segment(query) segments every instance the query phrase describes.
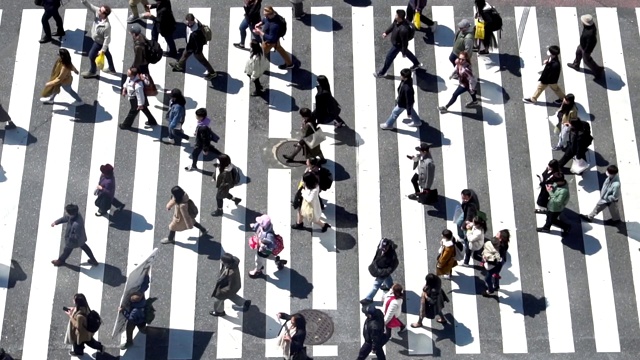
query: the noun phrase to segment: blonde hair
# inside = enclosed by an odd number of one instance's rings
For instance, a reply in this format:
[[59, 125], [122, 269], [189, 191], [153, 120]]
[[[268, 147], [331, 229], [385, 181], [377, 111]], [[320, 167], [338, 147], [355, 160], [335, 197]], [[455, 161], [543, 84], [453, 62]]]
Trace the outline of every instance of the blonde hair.
[[264, 13], [268, 14], [272, 14], [276, 12], [275, 11], [271, 5], [268, 5], [263, 8]]

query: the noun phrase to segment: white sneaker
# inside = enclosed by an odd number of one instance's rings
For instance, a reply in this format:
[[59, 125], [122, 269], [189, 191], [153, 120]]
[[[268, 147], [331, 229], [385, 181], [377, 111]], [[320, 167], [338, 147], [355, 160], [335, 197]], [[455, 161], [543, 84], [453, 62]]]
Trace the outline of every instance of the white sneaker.
[[450, 279], [452, 277], [450, 275], [446, 274], [442, 276], [444, 277], [442, 278], [446, 279]]
[[394, 128], [391, 126], [387, 126], [386, 123], [381, 123], [380, 126], [380, 128], [384, 130], [388, 130]]
[[412, 122], [408, 124], [408, 126], [413, 127], [420, 127], [422, 125], [422, 121], [416, 122], [410, 121]]
[[53, 104], [53, 98], [49, 97], [43, 97], [39, 99], [41, 100], [40, 101], [44, 104]]
[[127, 19], [127, 23], [131, 23], [135, 22], [140, 19], [139, 18], [138, 16], [130, 15]]
[[71, 106], [76, 106], [74, 107], [83, 106], [85, 103], [84, 102], [80, 100], [81, 101], [74, 101], [74, 102], [69, 105]]
[[162, 141], [166, 143], [173, 144], [175, 143], [174, 139], [168, 137], [164, 137], [163, 136]]

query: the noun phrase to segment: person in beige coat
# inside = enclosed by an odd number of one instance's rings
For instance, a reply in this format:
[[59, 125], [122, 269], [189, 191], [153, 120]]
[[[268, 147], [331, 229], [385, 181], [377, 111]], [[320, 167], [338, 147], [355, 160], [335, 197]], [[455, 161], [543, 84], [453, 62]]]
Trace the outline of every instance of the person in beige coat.
[[181, 187], [175, 185], [171, 190], [172, 196], [166, 207], [169, 212], [173, 207], [174, 211], [171, 223], [169, 225], [169, 233], [168, 237], [161, 240], [161, 244], [175, 244], [175, 233], [178, 232], [187, 230], [195, 227], [199, 229], [203, 235], [207, 234], [207, 230], [194, 219], [198, 213], [198, 209]]
[[455, 246], [455, 240], [451, 231], [445, 228], [442, 233], [441, 245], [438, 256], [437, 261], [437, 266], [436, 275], [442, 276], [446, 279], [449, 279], [452, 272], [453, 267], [457, 266], [457, 262], [455, 258], [456, 249]]
[[74, 295], [73, 301], [74, 303], [74, 307], [70, 308], [65, 307], [63, 308], [69, 318], [69, 323], [67, 336], [65, 340], [72, 345], [73, 349], [68, 353], [72, 356], [82, 357], [84, 353], [84, 346], [86, 345], [102, 353], [104, 352], [104, 346], [93, 338], [94, 334], [87, 330], [87, 317], [91, 310], [90, 309], [86, 298], [83, 294], [79, 293]]
[[73, 78], [71, 72], [78, 74], [78, 70], [72, 65], [70, 54], [67, 49], [59, 49], [59, 56], [52, 70], [49, 81], [46, 83], [41, 95], [40, 101], [44, 104], [52, 104], [56, 95], [60, 93], [60, 88], [62, 88], [70, 94], [74, 99], [76, 101], [70, 104], [72, 106], [82, 106], [84, 103], [77, 93], [72, 87]]

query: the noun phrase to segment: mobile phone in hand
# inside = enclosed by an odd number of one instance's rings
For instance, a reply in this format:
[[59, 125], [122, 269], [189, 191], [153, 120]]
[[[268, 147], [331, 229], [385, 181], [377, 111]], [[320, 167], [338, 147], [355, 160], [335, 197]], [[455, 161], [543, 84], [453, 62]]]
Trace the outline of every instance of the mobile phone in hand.
[[68, 307], [64, 306], [62, 307], [63, 311], [68, 312], [70, 309]]

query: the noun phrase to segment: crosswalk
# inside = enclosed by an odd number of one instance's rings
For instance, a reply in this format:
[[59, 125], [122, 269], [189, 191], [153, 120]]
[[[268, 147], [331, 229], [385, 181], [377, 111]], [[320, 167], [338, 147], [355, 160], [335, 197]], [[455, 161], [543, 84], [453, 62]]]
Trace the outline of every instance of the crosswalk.
[[[630, 358], [640, 350], [640, 265], [639, 160], [635, 116], [640, 111], [639, 74], [633, 69], [640, 51], [640, 8], [500, 7], [504, 23], [500, 47], [487, 56], [473, 57], [481, 106], [476, 112], [454, 104], [445, 115], [436, 110], [449, 99], [457, 83], [449, 79], [452, 67], [448, 59], [457, 22], [472, 15], [472, 9], [436, 5], [429, 9], [439, 26], [435, 34], [418, 32], [409, 47], [425, 66], [414, 74], [415, 109], [425, 124], [417, 129], [399, 120], [391, 132], [379, 128], [393, 106], [401, 70], [412, 63], [399, 55], [393, 63], [393, 78], [377, 79], [371, 74], [380, 67], [389, 43], [380, 36], [400, 6], [309, 6], [306, 19], [295, 21], [289, 7], [276, 8], [290, 26], [282, 44], [300, 64], [295, 70], [278, 70], [283, 59], [273, 52], [265, 98], [249, 96], [251, 82], [243, 72], [248, 52], [233, 47], [244, 9], [178, 8], [220, 31], [204, 49], [219, 76], [210, 83], [201, 78], [205, 68], [190, 58], [185, 74], [172, 72], [164, 58], [149, 69], [162, 92], [148, 102], [155, 119], [164, 119], [164, 89], [181, 88], [187, 100], [185, 134], [194, 133], [196, 108], [207, 107], [214, 131], [222, 137], [219, 146], [243, 172], [247, 179], [230, 191], [242, 204], [225, 203], [221, 219], [207, 215], [216, 206], [210, 161], [198, 167], [204, 172], [184, 172], [190, 164], [191, 145], [173, 146], [160, 143], [167, 130], [159, 127], [123, 132], [116, 127], [128, 108], [119, 93], [121, 76], [102, 73], [99, 80], [74, 77], [73, 86], [87, 105], [75, 108], [67, 94], [59, 94], [53, 107], [38, 103], [39, 91], [47, 80], [59, 47], [55, 44], [39, 45], [41, 9], [0, 10], [0, 32], [18, 28], [16, 39], [1, 39], [0, 101], [18, 128], [2, 130], [0, 201], [0, 346], [23, 360], [69, 359], [63, 339], [68, 320], [61, 310], [78, 291], [85, 294], [92, 309], [99, 311], [105, 323], [96, 337], [107, 346], [107, 353], [126, 359], [279, 359], [277, 313], [316, 309], [328, 313], [334, 321], [334, 336], [326, 343], [308, 347], [312, 358], [356, 359], [364, 321], [359, 302], [373, 281], [367, 269], [381, 236], [395, 239], [401, 264], [393, 277], [407, 289], [403, 322], [416, 322], [425, 274], [434, 272], [441, 230], [455, 228], [452, 218], [463, 188], [474, 188], [489, 219], [490, 232], [509, 228], [512, 237], [498, 297], [479, 297], [484, 288], [481, 267], [456, 267], [451, 281], [443, 282], [452, 302], [444, 308], [451, 326], [428, 322], [385, 345], [389, 359], [515, 354], [556, 359], [575, 358], [596, 353], [616, 359]], [[563, 89], [577, 97], [580, 118], [590, 122], [594, 139], [587, 156], [591, 167], [582, 176], [570, 177], [571, 200], [565, 215], [574, 228], [568, 237], [535, 232], [545, 217], [533, 214], [539, 174], [554, 155], [548, 117], [554, 110], [543, 94], [535, 105], [521, 103], [536, 86], [546, 46], [560, 45]], [[295, 213], [289, 203], [303, 169], [279, 165], [273, 156], [276, 143], [299, 136], [299, 107], [313, 108], [315, 77], [326, 74], [349, 128], [322, 127], [328, 138], [321, 146], [335, 179], [333, 188], [322, 193], [329, 232], [290, 229]], [[156, 317], [147, 334], [135, 333], [134, 347], [120, 351], [121, 338], [110, 338], [126, 276], [158, 246], [148, 297], [155, 297]], [[249, 279], [254, 255], [247, 245], [249, 223], [264, 212], [269, 213], [277, 232], [285, 239], [286, 270], [278, 271], [268, 263], [265, 279]], [[49, 263], [60, 251], [62, 227], [50, 227], [69, 201], [78, 204], [85, 215], [88, 243], [101, 265], [89, 268], [85, 254], [73, 253], [67, 267], [55, 268]], [[252, 308], [244, 314], [227, 305], [225, 318], [210, 317], [211, 297], [223, 252], [240, 258], [243, 286], [239, 294], [252, 301]], [[615, 163], [621, 171], [624, 226], [603, 227], [601, 214], [594, 223], [580, 223], [577, 213], [588, 213], [597, 201], [604, 167]], [[442, 196], [437, 206], [428, 208], [405, 197], [412, 189], [409, 156], [420, 141], [429, 141], [437, 168], [434, 186]], [[176, 233], [176, 245], [160, 245], [171, 217], [165, 206], [172, 186], [180, 185], [201, 210], [197, 220], [207, 228], [212, 238], [200, 238], [197, 229]], [[579, 15], [592, 12], [599, 28], [599, 43], [593, 56], [607, 68], [605, 82], [594, 82], [589, 71], [577, 72], [567, 67], [580, 36]], [[117, 197], [128, 205], [110, 221], [92, 215], [100, 164], [113, 163], [118, 181]], [[58, 46], [68, 49], [77, 69], [88, 66], [84, 31], [89, 29], [86, 9], [66, 7], [63, 14], [67, 35]], [[125, 29], [127, 8], [113, 8], [111, 51], [118, 74], [126, 71], [133, 58], [132, 40]], [[373, 299], [381, 306], [381, 292]]]

